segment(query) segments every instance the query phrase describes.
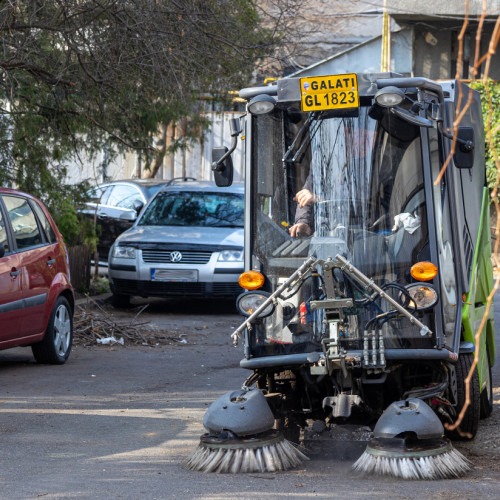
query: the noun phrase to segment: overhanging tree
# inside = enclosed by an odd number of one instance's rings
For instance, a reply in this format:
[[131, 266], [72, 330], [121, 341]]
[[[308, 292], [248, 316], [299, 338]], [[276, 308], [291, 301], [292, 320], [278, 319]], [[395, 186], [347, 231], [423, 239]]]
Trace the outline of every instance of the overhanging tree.
[[299, 2], [292, 0], [257, 2], [250, 0], [7, 0], [0, 3], [0, 99], [0, 184], [17, 186], [43, 198], [57, 215], [69, 188], [63, 186], [67, 161], [85, 150], [90, 155], [102, 150], [105, 143], [114, 145], [116, 149], [132, 148], [141, 151], [147, 162], [154, 159], [153, 137], [164, 127], [188, 116], [186, 134], [198, 134], [203, 123], [196, 107], [201, 92], [218, 95], [249, 81], [258, 61], [270, 56], [278, 43], [284, 43]]

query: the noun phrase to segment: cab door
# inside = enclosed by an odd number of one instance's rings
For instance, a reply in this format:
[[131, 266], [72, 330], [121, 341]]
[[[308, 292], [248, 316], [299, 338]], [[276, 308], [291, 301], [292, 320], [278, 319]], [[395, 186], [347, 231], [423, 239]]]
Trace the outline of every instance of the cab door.
[[0, 201], [0, 343], [17, 337], [20, 333], [23, 302], [22, 277], [19, 254], [13, 253], [12, 242], [9, 227]]

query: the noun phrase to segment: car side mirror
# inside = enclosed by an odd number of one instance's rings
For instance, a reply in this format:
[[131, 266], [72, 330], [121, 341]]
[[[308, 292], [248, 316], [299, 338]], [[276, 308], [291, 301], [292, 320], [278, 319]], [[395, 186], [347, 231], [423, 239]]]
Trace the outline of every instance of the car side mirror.
[[457, 133], [457, 138], [454, 157], [453, 156], [454, 163], [457, 168], [464, 168], [469, 169], [473, 167], [474, 159], [474, 130], [472, 127], [460, 126], [459, 125]]
[[135, 221], [137, 218], [137, 213], [133, 211], [124, 211], [119, 215], [119, 219], [123, 221], [130, 222], [135, 222]]
[[5, 247], [2, 245], [0, 245], [0, 258], [2, 258], [5, 254]]
[[138, 215], [144, 206], [144, 202], [141, 200], [134, 200], [133, 204], [133, 208]]

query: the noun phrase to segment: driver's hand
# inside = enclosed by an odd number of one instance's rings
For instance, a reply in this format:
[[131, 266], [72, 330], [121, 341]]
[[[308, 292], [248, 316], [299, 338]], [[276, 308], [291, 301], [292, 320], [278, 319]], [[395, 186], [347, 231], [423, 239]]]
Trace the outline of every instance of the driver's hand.
[[308, 189], [302, 189], [302, 190], [298, 192], [294, 198], [294, 201], [297, 201], [300, 208], [301, 208], [313, 202], [314, 198], [314, 196], [312, 192]]
[[290, 228], [289, 232], [292, 238], [302, 238], [306, 237], [311, 236], [312, 231], [309, 225], [305, 223], [297, 223]]

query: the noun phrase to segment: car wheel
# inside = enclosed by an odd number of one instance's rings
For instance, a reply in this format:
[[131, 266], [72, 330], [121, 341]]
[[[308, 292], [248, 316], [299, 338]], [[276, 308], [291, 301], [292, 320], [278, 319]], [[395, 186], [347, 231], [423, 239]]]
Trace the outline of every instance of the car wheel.
[[[476, 368], [470, 381], [470, 403], [466, 411], [463, 419], [459, 426], [456, 430], [446, 433], [449, 438], [455, 440], [472, 440], [476, 434], [478, 428], [480, 416], [480, 392], [478, 372]], [[460, 354], [455, 366], [457, 383], [457, 407], [456, 405], [457, 418], [466, 401], [466, 387], [465, 380], [468, 375], [474, 359], [474, 354]]]
[[480, 400], [480, 414], [481, 418], [486, 418], [490, 416], [493, 410], [493, 388], [491, 370], [491, 366], [489, 354], [489, 349], [487, 348], [486, 355], [488, 362], [488, 367], [484, 375], [486, 378], [486, 385], [481, 393]]
[[121, 308], [125, 308], [129, 306], [130, 304], [130, 297], [131, 296], [112, 293], [111, 300], [111, 304], [115, 307]]
[[51, 314], [44, 338], [39, 342], [31, 346], [34, 357], [38, 363], [63, 364], [68, 359], [71, 349], [73, 337], [73, 323], [72, 310], [66, 298], [61, 296], [57, 299]]

